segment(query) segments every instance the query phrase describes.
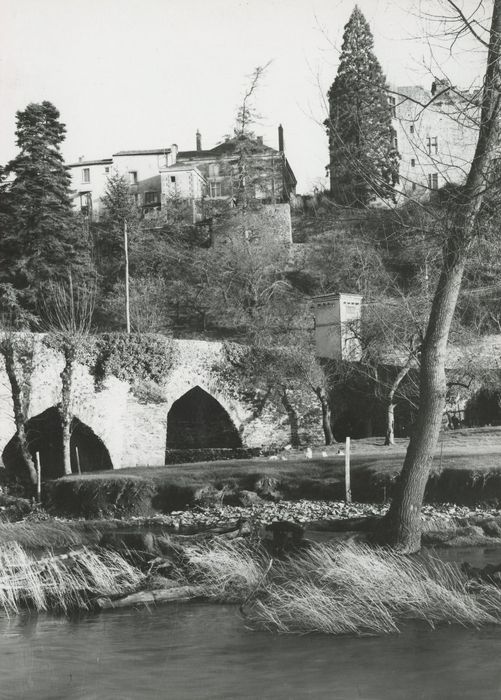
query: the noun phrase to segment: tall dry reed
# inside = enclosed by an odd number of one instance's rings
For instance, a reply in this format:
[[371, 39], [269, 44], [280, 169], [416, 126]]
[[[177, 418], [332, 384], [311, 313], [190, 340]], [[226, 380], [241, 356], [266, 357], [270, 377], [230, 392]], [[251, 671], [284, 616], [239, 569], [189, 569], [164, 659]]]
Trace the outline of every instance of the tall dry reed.
[[93, 600], [99, 597], [127, 594], [138, 589], [144, 581], [144, 575], [115, 552], [104, 550], [92, 550], [84, 548], [64, 557], [48, 554], [40, 559], [30, 556], [17, 542], [0, 547], [0, 608], [7, 614], [16, 613], [26, 608], [38, 611], [59, 611], [66, 612], [77, 609], [86, 609], [92, 605]]

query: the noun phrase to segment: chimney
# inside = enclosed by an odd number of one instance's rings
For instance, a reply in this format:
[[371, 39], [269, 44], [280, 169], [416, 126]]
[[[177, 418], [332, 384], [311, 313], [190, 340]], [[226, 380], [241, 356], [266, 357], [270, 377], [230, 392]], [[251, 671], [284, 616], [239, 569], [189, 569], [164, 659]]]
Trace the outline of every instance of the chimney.
[[279, 123], [278, 130], [278, 148], [279, 152], [283, 153], [284, 151], [284, 143], [283, 126]]
[[196, 151], [201, 151], [202, 149], [202, 139], [201, 134], [197, 128], [196, 137]]
[[175, 165], [177, 160], [178, 148], [177, 144], [173, 143], [170, 147], [170, 156], [169, 160], [168, 165]]

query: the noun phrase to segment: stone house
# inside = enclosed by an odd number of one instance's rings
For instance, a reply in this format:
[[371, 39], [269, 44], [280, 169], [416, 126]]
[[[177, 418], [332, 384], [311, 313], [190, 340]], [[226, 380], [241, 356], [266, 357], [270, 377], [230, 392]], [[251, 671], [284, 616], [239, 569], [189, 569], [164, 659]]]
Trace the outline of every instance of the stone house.
[[449, 183], [458, 184], [464, 181], [473, 158], [478, 134], [478, 90], [461, 91], [451, 85], [448, 81], [434, 80], [429, 91], [421, 86], [403, 86], [393, 88], [388, 98], [392, 109], [397, 149], [400, 155], [400, 188], [403, 193], [415, 196], [425, 196]]
[[[86, 216], [98, 221], [108, 179], [113, 173], [127, 178], [136, 202], [143, 210], [160, 209], [164, 200], [175, 195], [191, 202], [193, 222], [201, 221], [211, 217], [221, 205], [235, 203], [239, 179], [239, 158], [238, 145], [235, 139], [228, 139], [214, 148], [203, 150], [201, 144], [201, 135], [197, 131], [195, 151], [179, 151], [176, 144], [161, 149], [119, 151], [108, 158], [97, 160], [80, 160], [67, 166], [71, 176], [74, 207]], [[288, 203], [291, 195], [295, 193], [296, 179], [284, 153], [283, 128], [279, 126], [278, 150], [265, 145], [261, 136], [251, 141], [252, 148], [248, 160], [248, 167], [252, 172], [253, 197], [262, 204]]]

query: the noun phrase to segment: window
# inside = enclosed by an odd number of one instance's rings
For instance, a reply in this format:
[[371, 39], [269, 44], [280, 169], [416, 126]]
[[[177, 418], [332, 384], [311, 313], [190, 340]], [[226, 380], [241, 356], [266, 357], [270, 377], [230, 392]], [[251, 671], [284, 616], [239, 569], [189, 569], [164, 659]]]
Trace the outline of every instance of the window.
[[149, 191], [151, 192], [145, 192], [144, 197], [144, 204], [147, 205], [151, 205], [158, 204], [160, 200], [160, 196], [158, 192], [154, 191]]
[[393, 96], [389, 96], [388, 99], [389, 104], [392, 118], [396, 118], [396, 98]]
[[412, 191], [415, 191], [417, 189], [417, 185], [414, 181], [412, 184]]
[[434, 155], [438, 154], [438, 141], [437, 137], [427, 137], [427, 150], [430, 155]]
[[219, 176], [219, 164], [209, 164], [209, 177], [211, 178], [215, 178]]
[[107, 175], [110, 171], [110, 168], [108, 167], [109, 166], [105, 167], [105, 172]]
[[410, 125], [410, 133], [414, 133], [414, 125]]
[[92, 201], [90, 192], [82, 192], [79, 194], [80, 202], [80, 209], [82, 216], [86, 217], [90, 215], [92, 206]]
[[170, 182], [173, 184], [177, 183], [176, 182], [176, 176], [170, 176]]
[[416, 162], [414, 158], [412, 158], [410, 162], [411, 166], [411, 167], [415, 167]]
[[90, 183], [90, 168], [83, 168], [82, 173], [82, 182], [85, 183]]
[[138, 175], [137, 171], [129, 171], [129, 184], [137, 184], [138, 180]]
[[428, 176], [428, 188], [433, 190], [437, 190], [438, 188], [438, 173], [429, 173]]
[[222, 195], [221, 183], [219, 182], [210, 182], [210, 196], [213, 197], [221, 197]]

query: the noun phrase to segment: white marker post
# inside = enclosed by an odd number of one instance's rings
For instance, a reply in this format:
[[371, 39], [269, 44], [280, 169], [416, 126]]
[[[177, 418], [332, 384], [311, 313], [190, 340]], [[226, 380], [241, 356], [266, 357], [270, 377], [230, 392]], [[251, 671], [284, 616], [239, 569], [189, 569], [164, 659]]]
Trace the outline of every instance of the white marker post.
[[81, 469], [79, 451], [78, 446], [75, 446], [76, 463], [77, 467], [77, 471], [80, 476], [81, 474]]
[[37, 477], [37, 503], [41, 503], [41, 469], [39, 456], [39, 452], [35, 452], [35, 462]]
[[350, 437], [346, 437], [345, 450], [345, 498], [347, 504], [352, 502], [351, 490], [350, 467]]

